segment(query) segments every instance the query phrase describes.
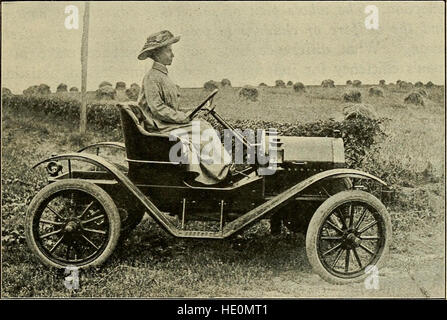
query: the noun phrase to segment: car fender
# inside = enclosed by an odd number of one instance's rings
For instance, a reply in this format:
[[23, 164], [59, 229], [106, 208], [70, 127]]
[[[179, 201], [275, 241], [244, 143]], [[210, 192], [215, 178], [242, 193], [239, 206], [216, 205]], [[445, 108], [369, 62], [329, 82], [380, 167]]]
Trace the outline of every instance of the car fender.
[[84, 153], [66, 153], [68, 154], [63, 154], [52, 156], [37, 163], [32, 167], [33, 169], [44, 163], [62, 160], [72, 160], [90, 163], [99, 167], [111, 173], [115, 179], [133, 195], [147, 210], [150, 215], [166, 230], [176, 236], [176, 232], [171, 223], [167, 220], [163, 214], [149, 198], [144, 194], [141, 191], [129, 178], [112, 163], [101, 157], [95, 155]]

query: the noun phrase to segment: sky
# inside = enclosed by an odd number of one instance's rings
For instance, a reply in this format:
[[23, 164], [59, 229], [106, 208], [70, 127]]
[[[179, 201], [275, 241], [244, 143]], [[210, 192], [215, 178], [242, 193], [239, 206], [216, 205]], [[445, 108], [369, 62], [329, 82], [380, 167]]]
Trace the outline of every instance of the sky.
[[[171, 79], [182, 87], [202, 87], [205, 81], [229, 78], [233, 86], [256, 85], [262, 82], [272, 85], [278, 79], [308, 84], [320, 84], [322, 80], [329, 78], [342, 85], [349, 79], [359, 79], [364, 83], [375, 84], [381, 79], [391, 82], [398, 80], [444, 83], [444, 2], [280, 2], [215, 2], [206, 2], [90, 2], [90, 16], [87, 90], [96, 90], [101, 81], [135, 83], [140, 84], [145, 72], [153, 65], [151, 60], [140, 61], [136, 57], [150, 34], [162, 30], [168, 30], [182, 39], [173, 45], [174, 61], [168, 68]], [[31, 85], [47, 83], [54, 92], [59, 82], [80, 88], [81, 78], [81, 66], [80, 55], [84, 2], [34, 2], [2, 2], [2, 87], [7, 87], [18, 94]], [[70, 4], [79, 8], [79, 30], [67, 29], [64, 22], [67, 16], [65, 9]], [[377, 30], [365, 28], [365, 7], [372, 4], [377, 7], [379, 26]]]

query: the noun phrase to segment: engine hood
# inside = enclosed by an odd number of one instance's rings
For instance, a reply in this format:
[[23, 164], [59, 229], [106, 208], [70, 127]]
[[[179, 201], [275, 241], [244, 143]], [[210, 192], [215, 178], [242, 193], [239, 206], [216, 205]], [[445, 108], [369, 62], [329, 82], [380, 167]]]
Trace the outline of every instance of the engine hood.
[[280, 147], [283, 151], [282, 162], [320, 162], [341, 164], [345, 164], [344, 146], [342, 138], [318, 137], [305, 137], [283, 136], [276, 136], [279, 139]]

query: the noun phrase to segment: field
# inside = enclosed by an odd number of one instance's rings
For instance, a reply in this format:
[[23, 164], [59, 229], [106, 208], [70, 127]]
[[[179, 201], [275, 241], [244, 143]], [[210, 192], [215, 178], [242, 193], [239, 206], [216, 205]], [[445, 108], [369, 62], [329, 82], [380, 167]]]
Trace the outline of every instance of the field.
[[[149, 218], [139, 225], [126, 242], [118, 248], [104, 266], [81, 273], [79, 291], [69, 291], [64, 286], [64, 273], [44, 268], [32, 255], [24, 243], [23, 230], [24, 216], [27, 206], [35, 194], [46, 183], [44, 169], [30, 170], [31, 165], [51, 154], [74, 150], [91, 142], [118, 140], [121, 136], [117, 130], [107, 131], [89, 130], [87, 135], [79, 135], [76, 121], [69, 122], [34, 112], [18, 112], [2, 107], [2, 297], [288, 297], [445, 297], [445, 227], [445, 174], [445, 130], [444, 87], [426, 88], [425, 106], [416, 106], [402, 102], [409, 92], [390, 85], [384, 88], [384, 97], [368, 97], [369, 86], [361, 86], [362, 103], [370, 105], [378, 116], [385, 119], [382, 124], [386, 136], [375, 144], [362, 162], [362, 169], [379, 176], [391, 183], [396, 192], [395, 201], [389, 206], [393, 227], [393, 238], [388, 263], [380, 272], [380, 289], [367, 291], [363, 283], [341, 286], [331, 285], [313, 273], [306, 257], [303, 234], [292, 234], [284, 228], [279, 236], [270, 236], [268, 221], [262, 221], [244, 232], [241, 237], [222, 241], [188, 240], [175, 239], [164, 232]], [[304, 123], [333, 119], [343, 119], [343, 109], [346, 104], [340, 99], [346, 87], [324, 88], [315, 86], [307, 88], [306, 94], [295, 94], [291, 88], [262, 88], [257, 102], [240, 99], [235, 88], [223, 88], [215, 98], [216, 109], [224, 118], [247, 121], [261, 120], [287, 124], [298, 122]], [[182, 104], [185, 108], [195, 106], [207, 93], [202, 89], [182, 89]]]

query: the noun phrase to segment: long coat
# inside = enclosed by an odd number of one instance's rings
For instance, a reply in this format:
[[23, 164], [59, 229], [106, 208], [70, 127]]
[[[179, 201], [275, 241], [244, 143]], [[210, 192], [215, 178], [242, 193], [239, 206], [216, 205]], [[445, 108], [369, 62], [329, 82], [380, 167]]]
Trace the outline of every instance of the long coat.
[[[179, 109], [179, 100], [180, 94], [178, 88], [169, 78], [166, 66], [155, 61], [153, 65], [144, 77], [141, 90], [138, 99], [138, 103], [143, 113], [145, 120], [143, 121], [145, 129], [150, 132], [170, 133], [179, 137], [182, 141], [184, 145], [184, 150], [188, 152], [188, 161], [187, 170], [196, 174], [195, 181], [208, 185], [215, 184], [223, 180], [228, 175], [229, 169], [230, 156], [222, 146], [220, 139], [216, 132], [208, 122], [204, 120], [194, 120], [194, 125], [200, 125], [200, 138], [206, 133], [207, 139], [201, 139], [193, 138], [193, 125], [189, 119], [187, 114]], [[203, 155], [206, 155], [206, 162]], [[210, 142], [212, 146], [210, 149]]]

